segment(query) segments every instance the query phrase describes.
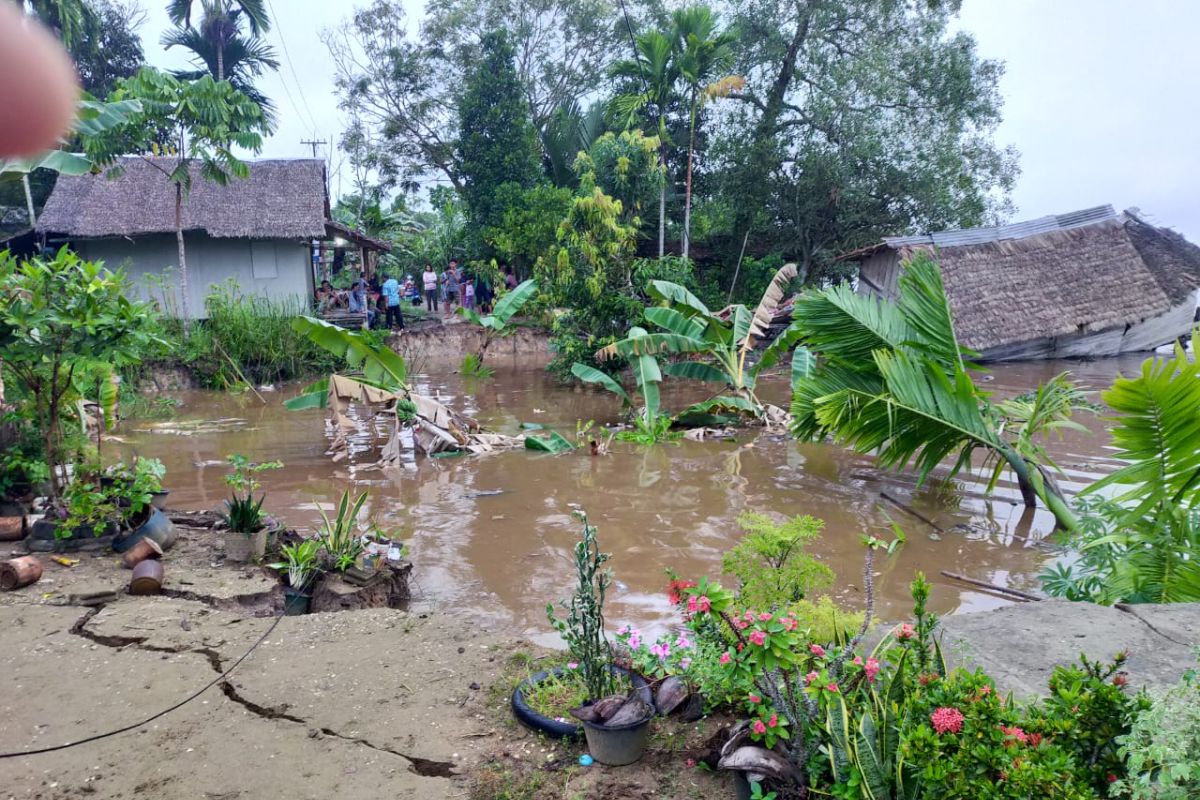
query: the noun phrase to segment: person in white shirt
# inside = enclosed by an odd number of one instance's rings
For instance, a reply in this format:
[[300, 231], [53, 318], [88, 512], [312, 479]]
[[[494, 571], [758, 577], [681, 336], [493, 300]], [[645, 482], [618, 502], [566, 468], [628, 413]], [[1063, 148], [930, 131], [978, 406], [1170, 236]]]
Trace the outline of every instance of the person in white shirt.
[[433, 271], [430, 265], [426, 263], [422, 278], [427, 312], [437, 312], [438, 308], [438, 277], [437, 273]]

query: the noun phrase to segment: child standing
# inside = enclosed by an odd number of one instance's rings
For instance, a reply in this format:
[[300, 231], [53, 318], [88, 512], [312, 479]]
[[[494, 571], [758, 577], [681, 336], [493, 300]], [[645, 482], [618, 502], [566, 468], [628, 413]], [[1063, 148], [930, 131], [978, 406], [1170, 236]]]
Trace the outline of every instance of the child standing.
[[463, 284], [463, 307], [474, 310], [475, 306], [475, 289], [473, 281], [469, 280]]

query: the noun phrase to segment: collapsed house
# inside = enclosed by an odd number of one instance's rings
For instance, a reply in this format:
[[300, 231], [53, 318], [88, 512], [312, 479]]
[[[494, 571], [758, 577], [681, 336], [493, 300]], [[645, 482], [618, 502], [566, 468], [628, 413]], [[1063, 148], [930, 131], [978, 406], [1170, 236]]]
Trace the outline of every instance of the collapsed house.
[[859, 264], [858, 291], [888, 298], [897, 297], [897, 282], [908, 256], [917, 249], [929, 250], [940, 264], [961, 344], [979, 352], [984, 361], [1104, 356], [1153, 349], [1187, 334], [1194, 324], [1200, 295], [1200, 249], [1173, 231], [1146, 223], [1133, 210], [1118, 214], [1108, 205], [1006, 225], [884, 239], [881, 243], [843, 255], [840, 260]]

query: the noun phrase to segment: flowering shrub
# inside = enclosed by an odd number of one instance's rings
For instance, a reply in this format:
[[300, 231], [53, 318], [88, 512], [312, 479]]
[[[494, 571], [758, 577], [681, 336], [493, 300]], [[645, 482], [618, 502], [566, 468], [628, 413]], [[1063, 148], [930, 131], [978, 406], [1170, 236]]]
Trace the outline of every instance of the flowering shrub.
[[1082, 800], [1096, 796], [1088, 785], [1086, 774], [1075, 760], [1067, 738], [1035, 732], [1026, 709], [1002, 701], [988, 677], [980, 671], [955, 670], [943, 679], [932, 680], [911, 696], [898, 754], [905, 796], [927, 800], [986, 797], [997, 800], [1027, 800], [1031, 798], [1062, 800]]

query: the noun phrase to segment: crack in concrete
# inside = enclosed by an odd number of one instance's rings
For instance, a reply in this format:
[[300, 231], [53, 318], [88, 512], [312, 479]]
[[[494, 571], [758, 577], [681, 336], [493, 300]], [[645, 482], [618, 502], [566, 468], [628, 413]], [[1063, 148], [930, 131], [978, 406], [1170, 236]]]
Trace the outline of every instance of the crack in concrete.
[[[192, 653], [204, 655], [212, 668], [218, 675], [223, 672], [221, 655], [210, 647], [184, 648], [173, 648], [148, 645], [146, 636], [127, 636], [100, 634], [87, 629], [88, 622], [103, 610], [104, 605], [88, 609], [72, 626], [68, 632], [103, 646], [118, 649], [130, 647], [151, 652], [168, 653]], [[364, 738], [348, 736], [326, 727], [319, 729], [322, 734], [404, 759], [408, 764], [409, 771], [424, 777], [451, 778], [456, 765], [452, 762], [432, 760], [414, 756], [376, 744]], [[220, 682], [220, 689], [226, 698], [264, 719], [284, 721], [308, 727], [308, 721], [287, 713], [286, 708], [266, 707], [246, 698], [227, 679]]]
[[1139, 614], [1131, 607], [1127, 604], [1123, 603], [1116, 603], [1113, 607], [1125, 613], [1129, 614], [1142, 623], [1156, 634], [1167, 640], [1184, 647], [1190, 648], [1194, 646], [1192, 643], [1184, 642], [1177, 639], [1163, 632]]

